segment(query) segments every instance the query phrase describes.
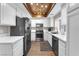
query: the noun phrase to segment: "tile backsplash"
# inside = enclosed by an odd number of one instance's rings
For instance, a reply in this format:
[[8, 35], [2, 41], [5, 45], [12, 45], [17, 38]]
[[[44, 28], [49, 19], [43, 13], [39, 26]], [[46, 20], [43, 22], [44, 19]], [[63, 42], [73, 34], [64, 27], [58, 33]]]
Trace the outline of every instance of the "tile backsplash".
[[9, 36], [10, 34], [10, 26], [0, 26], [0, 36]]

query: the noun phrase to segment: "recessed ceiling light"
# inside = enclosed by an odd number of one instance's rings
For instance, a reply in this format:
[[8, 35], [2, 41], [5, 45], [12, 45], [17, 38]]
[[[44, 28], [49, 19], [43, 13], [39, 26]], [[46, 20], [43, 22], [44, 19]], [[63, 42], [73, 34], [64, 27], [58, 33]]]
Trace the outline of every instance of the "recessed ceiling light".
[[47, 5], [45, 5], [45, 8], [47, 8]]
[[33, 3], [30, 4], [33, 5]]
[[35, 17], [42, 17], [42, 15], [38, 15]]
[[43, 7], [43, 5], [40, 6]]

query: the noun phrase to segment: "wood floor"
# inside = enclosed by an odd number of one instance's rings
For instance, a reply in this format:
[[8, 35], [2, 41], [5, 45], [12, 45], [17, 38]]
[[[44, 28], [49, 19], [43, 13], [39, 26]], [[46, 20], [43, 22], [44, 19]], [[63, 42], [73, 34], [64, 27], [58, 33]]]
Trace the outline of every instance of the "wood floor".
[[[28, 56], [55, 56], [54, 52], [50, 50], [41, 51], [41, 45], [40, 44], [44, 42], [42, 42], [38, 41], [40, 42], [32, 41], [31, 49], [30, 50], [27, 55]], [[43, 46], [45, 47], [44, 44]], [[48, 47], [47, 45], [46, 47]]]

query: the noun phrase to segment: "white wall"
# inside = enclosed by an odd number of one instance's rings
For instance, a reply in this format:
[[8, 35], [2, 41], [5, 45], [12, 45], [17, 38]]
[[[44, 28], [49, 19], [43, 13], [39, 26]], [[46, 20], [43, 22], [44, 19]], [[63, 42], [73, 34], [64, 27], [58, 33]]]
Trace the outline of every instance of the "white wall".
[[60, 12], [61, 11], [61, 7], [62, 3], [56, 3], [55, 7], [53, 9], [48, 16], [49, 17], [50, 15], [54, 15], [53, 16]]
[[69, 7], [72, 7], [78, 3], [69, 3]]
[[47, 18], [31, 18], [31, 27], [36, 27], [36, 24], [39, 23], [43, 23], [44, 28], [45, 27], [49, 27], [50, 26], [49, 21], [49, 19]]
[[[48, 18], [31, 18], [31, 27], [36, 27], [36, 24], [39, 23], [43, 23], [44, 28], [45, 27], [49, 27], [50, 25], [50, 19]], [[34, 41], [36, 40], [36, 37], [35, 30], [31, 30], [31, 40]]]
[[8, 26], [0, 26], [0, 36], [6, 36], [10, 35], [10, 27]]

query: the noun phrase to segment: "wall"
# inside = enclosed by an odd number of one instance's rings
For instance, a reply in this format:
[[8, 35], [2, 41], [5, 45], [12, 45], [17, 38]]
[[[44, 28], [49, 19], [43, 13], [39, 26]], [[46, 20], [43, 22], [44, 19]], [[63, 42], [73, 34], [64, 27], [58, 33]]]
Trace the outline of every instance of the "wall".
[[39, 23], [43, 23], [44, 28], [45, 27], [49, 27], [50, 26], [49, 21], [49, 19], [47, 18], [31, 18], [31, 27], [36, 27], [36, 24]]
[[69, 3], [69, 7], [72, 7], [78, 3]]
[[6, 36], [10, 35], [10, 27], [8, 26], [0, 26], [0, 36]]
[[[36, 27], [36, 24], [39, 23], [43, 23], [44, 28], [45, 27], [49, 27], [50, 25], [50, 23], [49, 18], [31, 18], [31, 27]], [[31, 41], [35, 41], [36, 40], [36, 36], [35, 29], [31, 29]]]
[[52, 15], [54, 16], [55, 15], [61, 11], [61, 7], [62, 3], [56, 3], [55, 7], [53, 9], [48, 16], [48, 17]]

